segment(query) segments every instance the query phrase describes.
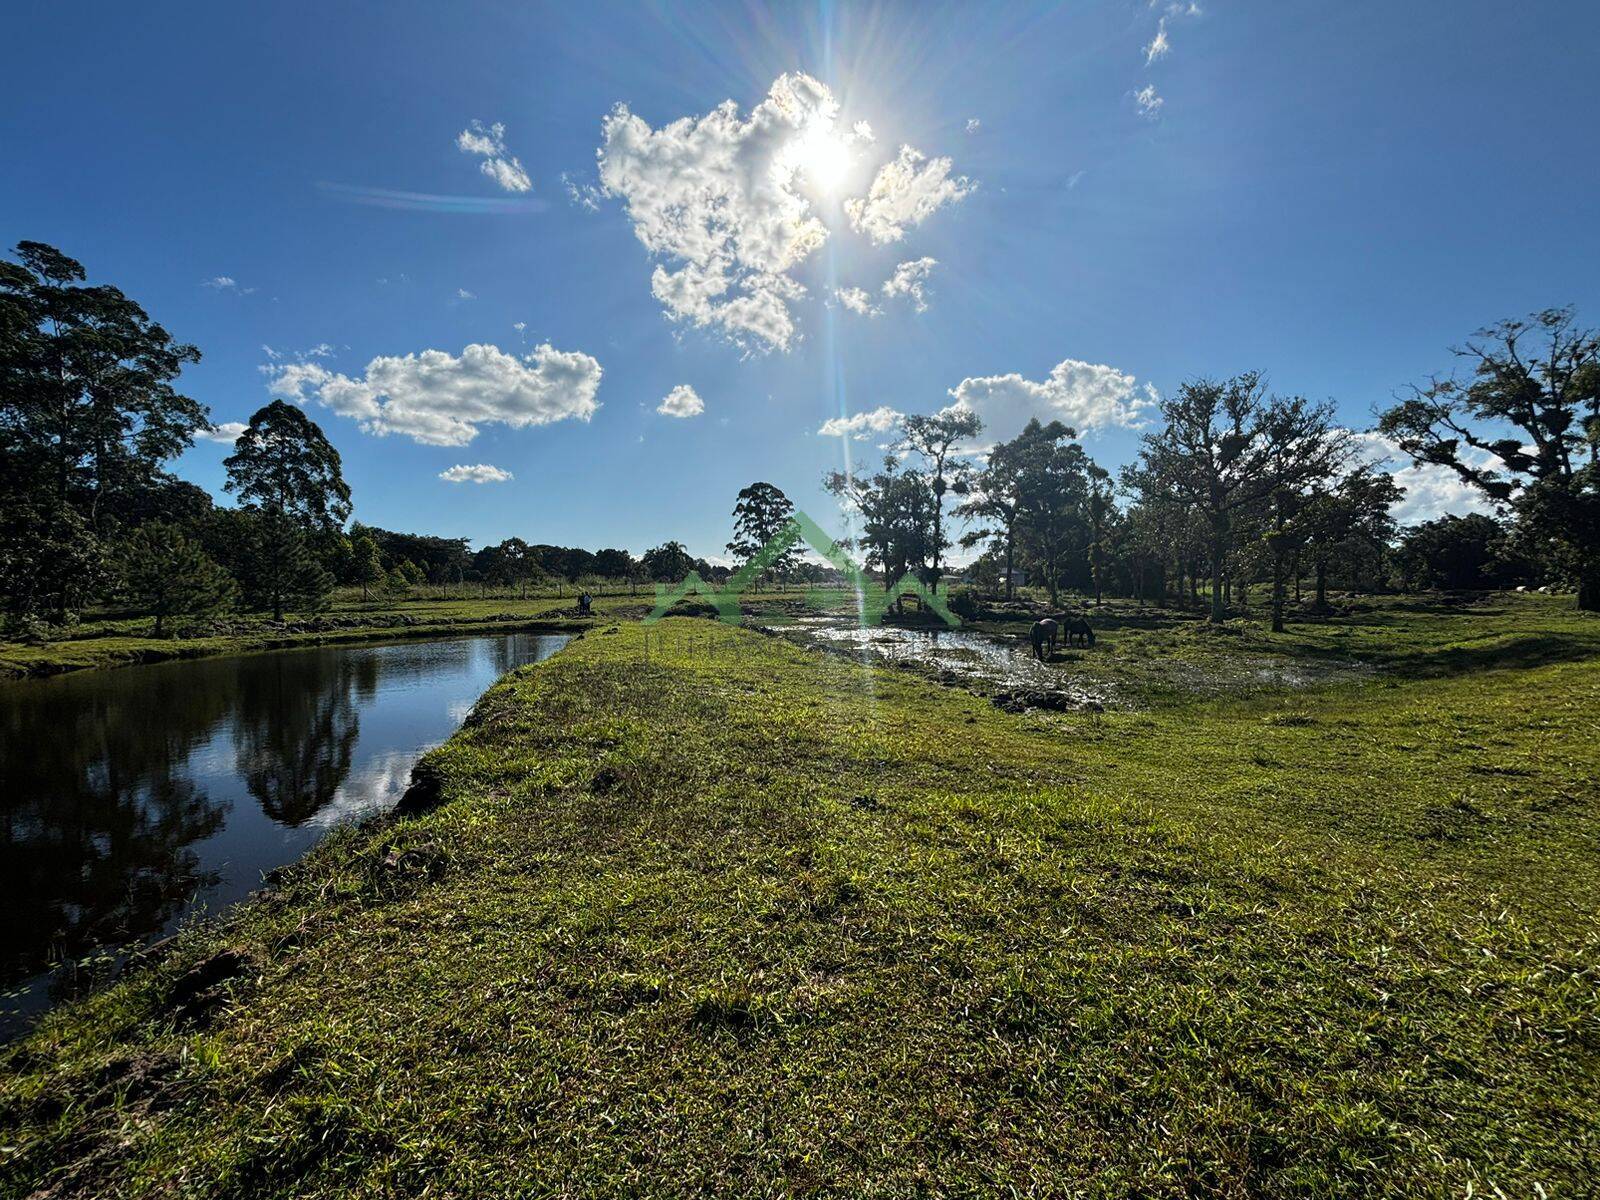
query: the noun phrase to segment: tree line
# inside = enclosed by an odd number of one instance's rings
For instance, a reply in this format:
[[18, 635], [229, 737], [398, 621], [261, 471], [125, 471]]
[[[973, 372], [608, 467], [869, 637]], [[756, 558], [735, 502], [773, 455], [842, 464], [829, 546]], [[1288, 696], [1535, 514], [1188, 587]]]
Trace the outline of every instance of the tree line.
[[1496, 508], [1495, 516], [1446, 517], [1401, 531], [1391, 514], [1404, 493], [1392, 475], [1362, 458], [1360, 437], [1337, 423], [1332, 404], [1271, 393], [1259, 373], [1188, 381], [1159, 405], [1159, 426], [1142, 436], [1137, 459], [1115, 475], [1092, 460], [1066, 423], [1034, 419], [1012, 440], [984, 447], [980, 418], [960, 405], [930, 416], [909, 416], [879, 469], [867, 474], [828, 473], [822, 481], [856, 523], [850, 542], [891, 586], [908, 574], [934, 589], [949, 572], [948, 553], [956, 544], [981, 551], [967, 574], [1011, 599], [1020, 576], [1045, 588], [1053, 608], [1067, 588], [1099, 600], [1105, 592], [1206, 607], [1211, 621], [1221, 623], [1254, 586], [1265, 586], [1273, 630], [1282, 630], [1289, 597], [1311, 582], [1316, 607], [1325, 607], [1330, 580], [1366, 587], [1504, 587], [1537, 583], [1575, 590], [1580, 609], [1600, 610], [1600, 334], [1579, 327], [1571, 309], [1554, 309], [1484, 329], [1454, 353], [1468, 365], [1467, 377], [1433, 379], [1381, 413], [1375, 430], [1417, 464], [1445, 468]]
[[472, 553], [467, 540], [396, 532], [349, 521], [353, 508], [339, 455], [318, 425], [296, 406], [275, 400], [254, 413], [223, 466], [236, 507], [219, 507], [205, 490], [174, 477], [165, 466], [211, 427], [207, 408], [175, 386], [183, 368], [200, 360], [199, 349], [176, 341], [135, 302], [113, 286], [87, 284], [84, 266], [49, 245], [23, 241], [0, 267], [0, 601], [9, 634], [27, 636], [72, 623], [91, 604], [122, 604], [154, 617], [157, 637], [170, 630], [172, 621], [238, 609], [283, 615], [319, 610], [337, 585], [402, 592], [422, 583], [528, 586], [553, 583], [675, 581], [694, 569], [711, 579], [719, 569], [672, 540], [636, 558], [625, 550], [533, 545], [514, 537]]
[[[962, 407], [906, 418], [881, 467], [864, 474], [829, 472], [823, 486], [841, 501], [852, 527], [846, 543], [892, 587], [908, 574], [936, 591], [947, 580], [954, 546], [979, 553], [963, 574], [1010, 597], [1023, 573], [1056, 604], [1064, 590], [1190, 603], [1219, 621], [1264, 585], [1274, 627], [1281, 629], [1289, 597], [1309, 585], [1319, 606], [1331, 586], [1492, 587], [1540, 584], [1576, 589], [1581, 609], [1600, 608], [1600, 337], [1563, 308], [1485, 328], [1455, 352], [1468, 370], [1419, 385], [1378, 416], [1377, 431], [1416, 463], [1445, 468], [1496, 507], [1494, 516], [1453, 517], [1400, 531], [1390, 515], [1402, 493], [1391, 475], [1362, 461], [1356, 436], [1335, 421], [1332, 405], [1272, 393], [1258, 373], [1186, 382], [1159, 406], [1159, 424], [1143, 436], [1137, 459], [1115, 474], [1094, 462], [1066, 423], [1034, 419], [1012, 440], [985, 446], [979, 417]], [[337, 451], [301, 408], [275, 400], [255, 413], [224, 464], [232, 508], [169, 473], [165, 465], [211, 427], [206, 407], [177, 389], [178, 375], [201, 354], [173, 337], [116, 287], [88, 284], [83, 266], [47, 244], [23, 241], [0, 267], [0, 598], [12, 633], [71, 623], [87, 605], [119, 601], [153, 617], [159, 634], [174, 620], [239, 608], [282, 615], [321, 608], [335, 584], [402, 591], [422, 583], [519, 587], [558, 583], [719, 580], [729, 572], [671, 540], [640, 555], [506, 540], [473, 552], [467, 541], [350, 524], [351, 498]], [[778, 488], [761, 481], [738, 494], [729, 555], [744, 561], [782, 529], [794, 507]], [[803, 560], [798, 547], [768, 568], [771, 580], [824, 579], [827, 569]]]

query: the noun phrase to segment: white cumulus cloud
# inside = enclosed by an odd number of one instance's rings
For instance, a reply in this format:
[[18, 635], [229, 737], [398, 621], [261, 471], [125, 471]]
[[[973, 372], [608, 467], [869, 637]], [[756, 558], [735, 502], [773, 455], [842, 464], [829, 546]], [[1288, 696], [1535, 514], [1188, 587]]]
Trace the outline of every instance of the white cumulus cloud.
[[901, 240], [907, 227], [919, 224], [948, 203], [959, 202], [977, 186], [965, 176], [950, 177], [952, 162], [947, 156], [930, 159], [910, 146], [902, 145], [896, 158], [880, 167], [866, 196], [847, 200], [845, 208], [854, 228], [870, 237], [878, 245]]
[[1134, 100], [1140, 115], [1148, 119], [1153, 120], [1157, 118], [1165, 102], [1163, 98], [1158, 94], [1153, 84], [1148, 84], [1134, 93]]
[[903, 414], [887, 406], [882, 406], [874, 410], [828, 420], [818, 429], [819, 436], [850, 437], [856, 440], [866, 440], [874, 434], [882, 434], [895, 429], [903, 418]]
[[[1402, 525], [1413, 525], [1451, 515], [1461, 516], [1471, 513], [1493, 514], [1494, 506], [1481, 491], [1464, 480], [1451, 468], [1435, 464], [1417, 464], [1393, 441], [1374, 431], [1355, 435], [1365, 461], [1387, 470], [1406, 495], [1390, 508], [1391, 516]], [[1495, 468], [1501, 465], [1497, 456], [1468, 448], [1464, 458], [1472, 466]]]
[[481, 173], [492, 179], [504, 190], [519, 193], [531, 190], [531, 179], [516, 156], [509, 154], [504, 140], [505, 126], [500, 121], [486, 126], [481, 122], [474, 119], [457, 137], [456, 143], [461, 152], [480, 156], [483, 160], [479, 165]]
[[974, 411], [983, 420], [982, 442], [992, 444], [1013, 439], [1034, 416], [1046, 423], [1057, 419], [1081, 432], [1111, 427], [1138, 428], [1143, 422], [1143, 413], [1160, 399], [1152, 385], [1139, 386], [1134, 376], [1113, 367], [1070, 359], [1058, 363], [1044, 381], [1029, 380], [1016, 373], [994, 376], [966, 378], [949, 392], [954, 404]]
[[481, 484], [507, 482], [514, 478], [512, 473], [492, 465], [484, 464], [467, 465], [459, 464], [447, 469], [439, 474], [438, 478], [449, 483], [466, 483]]
[[[851, 177], [876, 143], [867, 121], [846, 122], [829, 87], [798, 71], [778, 77], [763, 100], [745, 113], [730, 99], [707, 112], [653, 127], [622, 102], [604, 119], [598, 156], [599, 188], [564, 179], [573, 203], [592, 209], [604, 198], [620, 198], [637, 237], [655, 259], [650, 288], [671, 320], [720, 333], [749, 352], [787, 351], [799, 336], [793, 305], [808, 293], [792, 274], [830, 237], [827, 210], [813, 203], [819, 194], [848, 190]], [[844, 202], [849, 223], [881, 244], [895, 241], [940, 208], [967, 195], [975, 185], [963, 176], [952, 176], [949, 158], [930, 158], [905, 145], [878, 169], [867, 193]], [[861, 313], [872, 307], [851, 289], [841, 289], [830, 298]]]
[[704, 413], [704, 403], [690, 385], [678, 385], [661, 401], [656, 410], [660, 414], [676, 418], [690, 418]]
[[766, 98], [744, 117], [731, 99], [702, 116], [684, 117], [655, 130], [621, 103], [604, 119], [598, 156], [601, 187], [608, 196], [621, 197], [640, 243], [664, 262], [653, 270], [652, 291], [671, 318], [704, 328], [715, 328], [746, 348], [787, 350], [796, 334], [789, 303], [806, 293], [787, 273], [821, 246], [829, 233], [804, 193], [807, 147], [823, 142], [854, 147], [861, 137], [837, 130], [839, 106], [826, 85], [798, 72], [778, 77]]
[[374, 357], [360, 377], [351, 378], [313, 362], [288, 363], [270, 369], [272, 393], [304, 403], [313, 398], [338, 414], [357, 420], [365, 432], [377, 435], [400, 434], [431, 445], [466, 445], [477, 435], [479, 425], [499, 423], [515, 428], [542, 425], [569, 418], [587, 421], [599, 406], [596, 396], [603, 370], [597, 360], [582, 352], [557, 350], [546, 342], [522, 357], [483, 343], [468, 345], [458, 357], [433, 348], [414, 355]]
[[892, 298], [903, 296], [909, 299], [918, 313], [927, 310], [926, 284], [931, 271], [938, 265], [936, 258], [925, 257], [900, 263], [896, 266], [892, 275], [882, 286], [882, 292], [885, 297]]
[[215, 425], [208, 430], [198, 432], [196, 436], [209, 441], [227, 444], [232, 444], [248, 429], [245, 422], [223, 422]]

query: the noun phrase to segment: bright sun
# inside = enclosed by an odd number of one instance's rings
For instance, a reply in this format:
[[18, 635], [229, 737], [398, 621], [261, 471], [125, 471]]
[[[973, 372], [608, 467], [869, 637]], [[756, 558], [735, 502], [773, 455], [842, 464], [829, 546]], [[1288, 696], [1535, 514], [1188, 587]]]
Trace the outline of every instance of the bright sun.
[[829, 129], [818, 126], [812, 129], [800, 140], [795, 150], [795, 163], [812, 188], [824, 195], [832, 195], [840, 189], [853, 164], [853, 157], [846, 143]]

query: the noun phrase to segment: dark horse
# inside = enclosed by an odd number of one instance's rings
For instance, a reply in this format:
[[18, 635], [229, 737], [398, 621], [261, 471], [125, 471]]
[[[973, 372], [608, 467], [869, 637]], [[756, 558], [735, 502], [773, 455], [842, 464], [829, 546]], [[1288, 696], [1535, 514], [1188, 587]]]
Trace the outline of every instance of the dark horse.
[[1083, 647], [1088, 648], [1094, 645], [1094, 633], [1088, 622], [1082, 618], [1063, 613], [1051, 617], [1065, 634], [1068, 648], [1074, 647], [1080, 637], [1083, 641]]
[[1059, 625], [1058, 621], [1052, 618], [1046, 618], [1035, 622], [1030, 631], [1030, 641], [1034, 656], [1041, 662], [1048, 660], [1045, 651], [1046, 645], [1053, 654], [1056, 643]]

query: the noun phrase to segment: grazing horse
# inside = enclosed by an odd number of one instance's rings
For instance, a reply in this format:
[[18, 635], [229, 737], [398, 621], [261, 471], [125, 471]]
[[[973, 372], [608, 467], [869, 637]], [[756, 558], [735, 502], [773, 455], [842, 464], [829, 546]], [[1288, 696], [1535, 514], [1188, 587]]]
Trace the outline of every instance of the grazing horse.
[[1044, 648], [1047, 644], [1052, 654], [1055, 648], [1059, 630], [1058, 622], [1050, 617], [1035, 622], [1031, 628], [1029, 636], [1034, 656], [1041, 662], [1047, 661]]
[[1094, 643], [1094, 632], [1086, 620], [1068, 613], [1057, 613], [1048, 618], [1054, 621], [1066, 636], [1067, 645], [1069, 649], [1075, 646], [1078, 638], [1082, 638], [1085, 648], [1092, 647]]
[[1066, 632], [1068, 648], [1074, 647], [1077, 638], [1081, 637], [1085, 648], [1093, 647], [1094, 643], [1094, 633], [1088, 622], [1084, 618], [1070, 617], [1060, 621], [1061, 628]]

